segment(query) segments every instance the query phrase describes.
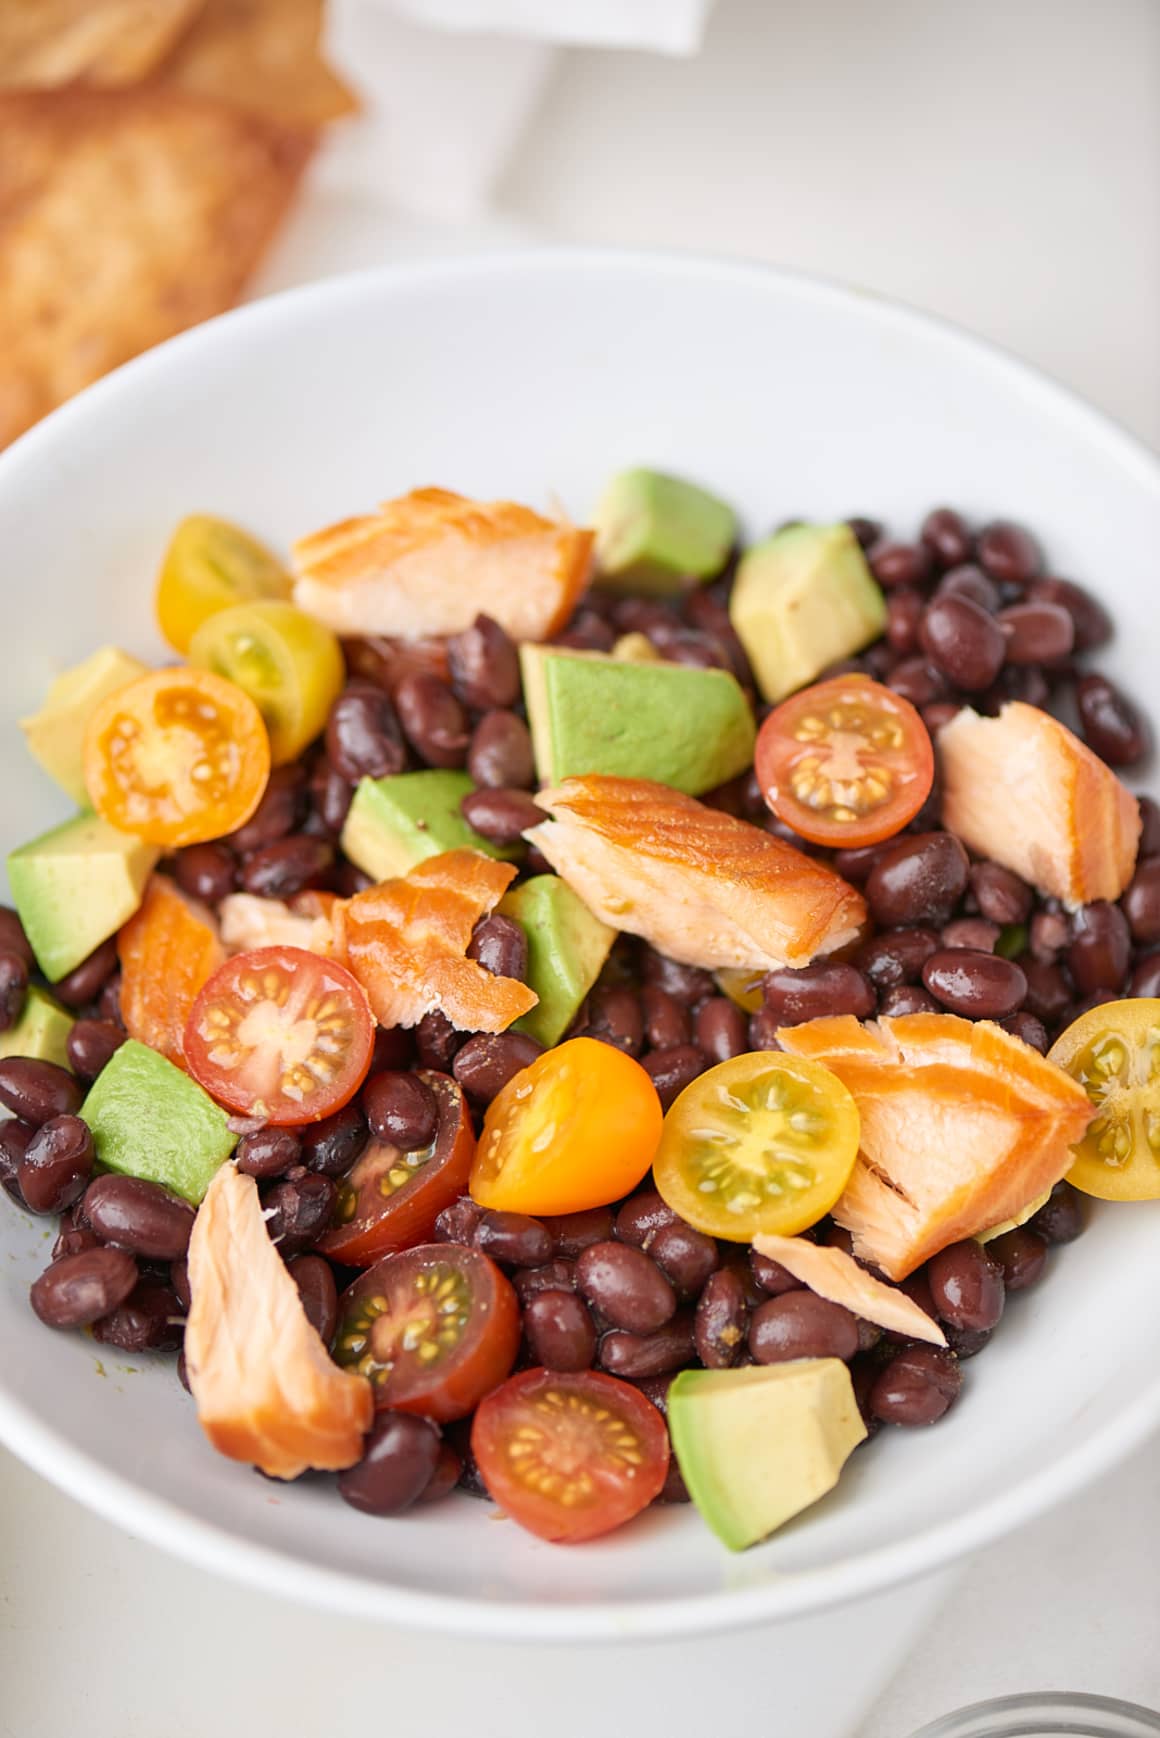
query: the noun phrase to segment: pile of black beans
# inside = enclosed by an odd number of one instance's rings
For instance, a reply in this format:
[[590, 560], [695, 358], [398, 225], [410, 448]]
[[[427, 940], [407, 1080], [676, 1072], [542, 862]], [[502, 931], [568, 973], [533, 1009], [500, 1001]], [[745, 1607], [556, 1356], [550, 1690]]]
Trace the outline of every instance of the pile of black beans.
[[[1146, 798], [1139, 868], [1123, 899], [1067, 912], [997, 863], [974, 859], [940, 824], [938, 788], [904, 834], [879, 846], [825, 853], [799, 839], [767, 811], [751, 773], [705, 799], [823, 858], [864, 891], [875, 929], [847, 959], [765, 974], [756, 1012], [744, 1012], [709, 975], [624, 936], [570, 1028], [642, 1060], [666, 1108], [705, 1068], [751, 1049], [776, 1046], [776, 1027], [839, 1012], [864, 1018], [936, 1009], [996, 1020], [1041, 1051], [1082, 1010], [1120, 995], [1160, 995], [1160, 808]], [[483, 1250], [511, 1276], [524, 1316], [522, 1363], [572, 1372], [594, 1366], [637, 1384], [661, 1410], [676, 1371], [829, 1354], [848, 1361], [867, 1424], [930, 1425], [959, 1394], [962, 1361], [983, 1349], [1011, 1296], [1039, 1282], [1052, 1245], [1070, 1242], [1085, 1226], [1083, 1199], [1063, 1183], [1029, 1223], [986, 1244], [956, 1243], [906, 1280], [902, 1288], [945, 1327], [949, 1350], [899, 1338], [810, 1293], [772, 1260], [698, 1233], [665, 1205], [647, 1182], [622, 1203], [553, 1220], [483, 1210], [465, 1198], [442, 1214], [435, 1236]], [[548, 868], [520, 835], [540, 818], [516, 647], [498, 624], [482, 615], [463, 634], [409, 645], [382, 639], [347, 642], [348, 680], [320, 740], [296, 764], [276, 770], [255, 816], [228, 838], [183, 849], [166, 865], [186, 892], [214, 906], [235, 890], [283, 900], [312, 887], [350, 896], [368, 881], [342, 854], [338, 839], [357, 780], [426, 767], [466, 768], [475, 784], [463, 814], [486, 839], [518, 850], [521, 874]], [[990, 714], [1012, 697], [1052, 709], [1117, 771], [1139, 765], [1150, 747], [1147, 726], [1132, 702], [1086, 661], [1111, 635], [1105, 610], [1076, 583], [1047, 573], [1035, 538], [1009, 522], [972, 530], [956, 511], [936, 508], [911, 544], [892, 540], [870, 519], [849, 521], [888, 600], [885, 636], [842, 669], [862, 669], [915, 703], [933, 732], [965, 703]], [[189, 1297], [185, 1258], [193, 1211], [156, 1183], [94, 1174], [92, 1142], [77, 1113], [85, 1090], [123, 1040], [116, 948], [110, 940], [51, 990], [79, 1015], [68, 1042], [69, 1069], [18, 1057], [0, 1061], [0, 1182], [19, 1207], [61, 1217], [52, 1263], [31, 1289], [34, 1310], [51, 1327], [89, 1327], [96, 1340], [128, 1352], [178, 1350]], [[308, 1130], [262, 1129], [241, 1136], [237, 1164], [260, 1182], [268, 1225], [320, 1334], [331, 1343], [347, 1273], [316, 1252], [347, 1174], [372, 1135], [416, 1151], [433, 1138], [437, 1103], [413, 1068], [451, 1074], [479, 1122], [490, 1101], [542, 1048], [527, 1035], [463, 1033], [434, 1011], [413, 1031], [379, 1031], [372, 1074], [354, 1102]], [[752, 695], [752, 672], [727, 614], [736, 553], [717, 580], [674, 601], [590, 592], [555, 643], [608, 652], [624, 633], [642, 633], [666, 659], [731, 670]], [[462, 1425], [440, 1434], [422, 1420], [383, 1414], [363, 1462], [338, 1482], [349, 1502], [381, 1513], [461, 1486], [482, 1493]], [[0, 1031], [17, 1021], [36, 964], [16, 914], [0, 907]], [[470, 952], [489, 971], [520, 979], [528, 968], [521, 928], [498, 913], [477, 925]], [[827, 1219], [809, 1235], [849, 1250], [848, 1234]], [[663, 1498], [684, 1497], [675, 1465]]]

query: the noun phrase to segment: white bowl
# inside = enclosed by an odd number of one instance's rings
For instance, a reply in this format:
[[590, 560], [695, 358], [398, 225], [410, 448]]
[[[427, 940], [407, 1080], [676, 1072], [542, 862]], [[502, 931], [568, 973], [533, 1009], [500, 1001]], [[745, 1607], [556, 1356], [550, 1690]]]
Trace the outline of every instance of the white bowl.
[[[55, 670], [109, 640], [157, 656], [149, 600], [158, 555], [175, 520], [194, 508], [232, 516], [279, 543], [419, 483], [565, 505], [582, 518], [609, 473], [633, 461], [674, 467], [736, 501], [754, 535], [786, 517], [872, 513], [906, 536], [929, 504], [950, 500], [975, 518], [1009, 514], [1042, 532], [1053, 569], [1095, 586], [1116, 614], [1122, 634], [1102, 662], [1147, 700], [1156, 694], [1155, 557], [1160, 541], [1160, 467], [1151, 455], [1063, 391], [972, 339], [873, 298], [768, 271], [687, 259], [565, 253], [417, 267], [321, 284], [243, 309], [164, 346], [85, 393], [0, 458], [0, 549], [7, 593], [5, 850], [63, 816], [62, 801], [24, 757], [13, 727]], [[208, 1567], [337, 1609], [476, 1634], [567, 1639], [687, 1633], [805, 1612], [883, 1587], [985, 1544], [1108, 1470], [1160, 1420], [1155, 1328], [1160, 1300], [1160, 1206], [1105, 1210], [1032, 1295], [1016, 1300], [986, 1356], [969, 1366], [962, 1403], [933, 1433], [888, 1433], [856, 1457], [838, 1492], [765, 1545], [738, 1558], [723, 1552], [692, 1510], [655, 1512], [607, 1541], [568, 1551], [541, 1544], [468, 1497], [398, 1522], [371, 1522], [343, 1506], [323, 1480], [278, 1488], [208, 1450], [168, 1360], [130, 1359], [42, 1327], [27, 1309], [27, 1283], [45, 1263], [51, 1232], [4, 1205], [0, 1209], [0, 1437], [36, 1469], [126, 1528]]]

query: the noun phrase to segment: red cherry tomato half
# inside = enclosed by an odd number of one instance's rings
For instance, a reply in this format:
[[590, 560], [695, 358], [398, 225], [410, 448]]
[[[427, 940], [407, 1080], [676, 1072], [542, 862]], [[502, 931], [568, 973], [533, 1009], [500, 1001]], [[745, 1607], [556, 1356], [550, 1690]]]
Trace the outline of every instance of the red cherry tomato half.
[[365, 993], [352, 975], [336, 962], [294, 946], [256, 948], [227, 960], [206, 982], [193, 1005], [183, 1039], [188, 1070], [209, 1094], [230, 1110], [280, 1126], [306, 1124], [325, 1118], [351, 1100], [369, 1071], [376, 1028]]
[[406, 1152], [379, 1139], [371, 1142], [339, 1185], [333, 1223], [318, 1241], [317, 1247], [332, 1258], [352, 1267], [367, 1267], [387, 1255], [430, 1239], [439, 1213], [466, 1192], [476, 1144], [470, 1116], [458, 1084], [447, 1075], [420, 1070], [419, 1077], [434, 1091], [440, 1111], [435, 1140], [427, 1147]]
[[594, 1371], [563, 1375], [536, 1368], [514, 1376], [486, 1398], [476, 1413], [471, 1436], [471, 1448], [488, 1491], [510, 1516], [535, 1535], [553, 1542], [579, 1542], [613, 1530], [638, 1514], [661, 1493], [669, 1466], [670, 1452], [667, 1427], [653, 1404], [628, 1383]]
[[339, 1363], [368, 1377], [374, 1390], [376, 1406], [417, 1413], [443, 1424], [465, 1416], [506, 1377], [514, 1364], [520, 1341], [520, 1309], [512, 1286], [491, 1259], [467, 1247], [447, 1243], [426, 1245], [389, 1256], [360, 1276], [342, 1297], [334, 1354]]
[[766, 805], [783, 821], [810, 842], [833, 847], [857, 847], [877, 843], [898, 833], [914, 818], [929, 794], [933, 782], [934, 758], [930, 736], [916, 709], [899, 695], [862, 674], [834, 678], [802, 690], [774, 709], [762, 724], [756, 744], [755, 769]]

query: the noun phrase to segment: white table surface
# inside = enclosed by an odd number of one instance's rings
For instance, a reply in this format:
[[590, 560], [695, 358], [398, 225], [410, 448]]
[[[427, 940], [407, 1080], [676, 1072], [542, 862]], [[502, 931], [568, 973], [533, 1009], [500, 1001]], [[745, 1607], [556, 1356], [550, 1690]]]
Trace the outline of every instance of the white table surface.
[[[307, 198], [266, 277], [267, 288], [389, 258], [543, 238], [698, 248], [770, 259], [859, 283], [947, 315], [1034, 360], [1160, 447], [1160, 9], [1150, 0], [794, 0], [723, 0], [697, 62], [573, 51], [563, 57], [489, 215], [453, 233], [402, 220], [332, 186]], [[745, 1721], [791, 1738], [822, 1738], [808, 1700], [779, 1704], [779, 1669], [806, 1640], [784, 1630], [674, 1648], [510, 1651], [414, 1637], [306, 1612], [217, 1582], [113, 1531], [0, 1452], [0, 1738], [203, 1738], [221, 1731], [280, 1738], [288, 1732], [482, 1738], [587, 1738], [597, 1720], [659, 1738], [692, 1738]], [[953, 1576], [841, 1614], [827, 1633], [835, 1657], [818, 1668], [847, 1681], [845, 1709], [826, 1723], [826, 1738], [898, 1738], [961, 1702], [1017, 1690], [1070, 1686], [1160, 1705], [1160, 1442], [1078, 1501], [1030, 1526]]]

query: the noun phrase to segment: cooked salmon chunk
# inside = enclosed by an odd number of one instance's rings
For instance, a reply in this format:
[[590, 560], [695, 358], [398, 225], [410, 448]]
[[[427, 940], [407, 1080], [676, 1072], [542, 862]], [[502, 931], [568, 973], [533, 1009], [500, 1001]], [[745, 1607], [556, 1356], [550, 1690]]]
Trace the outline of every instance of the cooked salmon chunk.
[[937, 1322], [904, 1292], [877, 1279], [841, 1249], [817, 1245], [804, 1238], [759, 1233], [753, 1240], [753, 1247], [761, 1254], [777, 1262], [812, 1292], [885, 1329], [934, 1344], [946, 1345], [945, 1335]]
[[335, 1365], [305, 1313], [297, 1287], [268, 1235], [256, 1183], [228, 1162], [217, 1172], [197, 1213], [188, 1252], [191, 1305], [184, 1339], [188, 1375], [201, 1426], [214, 1448], [230, 1458], [253, 1464], [272, 1477], [292, 1479], [308, 1469], [340, 1471], [359, 1461], [375, 1409], [369, 1381]]
[[209, 908], [189, 898], [166, 876], [152, 875], [140, 908], [118, 933], [117, 948], [122, 972], [120, 998], [122, 1021], [130, 1036], [158, 1051], [177, 1066], [184, 1066], [183, 1032], [199, 990], [227, 956], [214, 915]]
[[1036, 887], [1073, 907], [1096, 900], [1116, 900], [1132, 878], [1141, 828], [1138, 803], [1110, 769], [1065, 726], [1040, 709], [1016, 700], [1005, 704], [997, 717], [984, 717], [965, 707], [938, 733], [937, 744], [943, 784], [942, 824], [976, 853], [999, 862]]
[[854, 940], [866, 918], [863, 898], [835, 873], [774, 836], [658, 783], [606, 775], [571, 778], [535, 798], [552, 817], [524, 834], [604, 923], [644, 938], [673, 959], [712, 970], [734, 968], [758, 971], [789, 965], [799, 967]]
[[1095, 1114], [1083, 1088], [1031, 1047], [991, 1022], [973, 1023], [953, 1015], [920, 1013], [863, 1025], [850, 1016], [825, 1018], [777, 1031], [784, 1050], [828, 1066], [854, 1096], [862, 1120], [859, 1158], [832, 1216], [852, 1233], [854, 1253], [898, 1281], [940, 1249], [1018, 1215], [1030, 1201], [1062, 1178], [1074, 1161], [1070, 1150]]
[[293, 548], [294, 602], [344, 636], [386, 636], [406, 640], [455, 634], [468, 627], [481, 611], [496, 620], [517, 640], [542, 640], [565, 624], [588, 578], [593, 534], [511, 502], [478, 503], [442, 489], [426, 488], [384, 504], [376, 513], [349, 519], [300, 540]]
[[297, 896], [293, 903], [242, 893], [226, 895], [219, 905], [219, 914], [222, 941], [228, 954], [233, 954], [267, 946], [292, 946], [325, 956], [332, 952], [333, 942], [332, 912], [336, 901], [332, 895], [313, 893]]

